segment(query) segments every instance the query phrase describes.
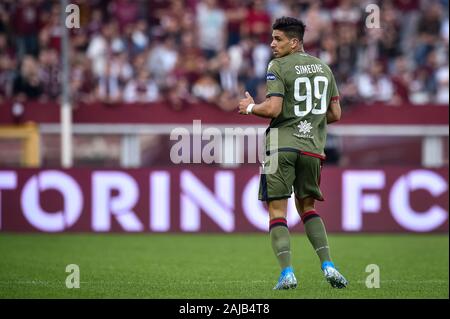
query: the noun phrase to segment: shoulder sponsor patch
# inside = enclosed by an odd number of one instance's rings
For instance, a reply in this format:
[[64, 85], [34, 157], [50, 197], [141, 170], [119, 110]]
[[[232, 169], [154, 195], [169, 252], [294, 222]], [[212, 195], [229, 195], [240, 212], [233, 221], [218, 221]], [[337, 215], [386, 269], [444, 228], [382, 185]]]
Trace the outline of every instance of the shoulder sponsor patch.
[[269, 81], [276, 80], [276, 76], [272, 73], [267, 73], [266, 78], [266, 80], [271, 80]]

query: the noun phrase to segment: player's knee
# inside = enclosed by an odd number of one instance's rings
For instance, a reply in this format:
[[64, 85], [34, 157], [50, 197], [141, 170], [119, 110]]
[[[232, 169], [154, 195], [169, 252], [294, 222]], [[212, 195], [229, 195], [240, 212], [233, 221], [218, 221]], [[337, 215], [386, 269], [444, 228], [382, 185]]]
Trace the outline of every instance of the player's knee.
[[315, 210], [315, 208], [311, 206], [304, 206], [300, 208], [298, 206], [297, 208], [297, 212], [301, 218], [302, 218], [305, 213]]
[[271, 219], [278, 218], [286, 218], [287, 214], [287, 201], [288, 200], [285, 199], [281, 200], [276, 200], [270, 201], [268, 202], [269, 214]]
[[315, 210], [315, 202], [314, 198], [310, 197], [305, 197], [307, 198], [299, 199], [297, 196], [296, 198], [296, 204], [297, 210], [300, 216], [302, 216], [304, 213], [309, 212], [313, 210]]
[[315, 211], [315, 207], [313, 206], [305, 206], [300, 213], [301, 218], [305, 213], [307, 213], [313, 211]]
[[269, 211], [269, 215], [271, 220], [281, 218], [286, 219], [287, 215], [286, 212], [279, 211], [275, 210], [276, 211]]

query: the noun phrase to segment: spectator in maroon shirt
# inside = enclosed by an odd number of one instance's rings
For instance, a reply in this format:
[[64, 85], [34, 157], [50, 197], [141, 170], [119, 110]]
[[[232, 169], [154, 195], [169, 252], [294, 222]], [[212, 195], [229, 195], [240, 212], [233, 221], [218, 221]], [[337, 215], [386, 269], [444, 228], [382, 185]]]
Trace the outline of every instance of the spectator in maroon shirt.
[[413, 80], [412, 74], [410, 68], [408, 61], [405, 57], [401, 56], [395, 60], [394, 69], [392, 73], [393, 74], [391, 78], [392, 83], [394, 87], [394, 94], [392, 104], [397, 105], [405, 104], [406, 103], [410, 103], [409, 93], [409, 86]]
[[96, 86], [96, 80], [93, 75], [91, 69], [91, 62], [89, 58], [82, 54], [75, 54], [72, 60], [70, 84], [71, 86], [71, 96], [74, 102], [90, 103], [94, 102], [95, 97], [94, 93], [94, 89]]
[[241, 29], [247, 15], [247, 7], [243, 6], [241, 0], [227, 0], [224, 5], [225, 11], [226, 9], [227, 23], [228, 35], [227, 46], [231, 46], [239, 43], [241, 36]]
[[308, 11], [305, 14], [303, 20], [308, 27], [308, 31], [305, 35], [303, 41], [305, 51], [312, 53], [320, 47], [320, 41], [324, 33], [331, 28], [330, 17], [322, 11], [319, 2], [313, 2], [310, 6]]
[[251, 37], [255, 36], [262, 43], [268, 43], [271, 38], [271, 19], [269, 14], [265, 9], [265, 4], [264, 0], [254, 0], [250, 8], [247, 12], [247, 15], [245, 19], [245, 23], [243, 25], [243, 33]]
[[415, 11], [421, 9], [419, 8], [420, 4], [420, 0], [393, 0], [393, 3], [396, 8], [402, 12], [407, 11]]
[[60, 54], [62, 29], [61, 25], [60, 8], [59, 4], [54, 3], [51, 7], [48, 12], [46, 11], [41, 15], [41, 19], [38, 34], [38, 44], [40, 50], [47, 48], [51, 48], [55, 50]]
[[111, 10], [110, 8], [111, 13], [117, 21], [119, 26], [120, 31], [123, 31], [127, 25], [135, 23], [138, 19], [139, 7], [139, 3], [134, 0], [114, 0], [111, 4]]
[[39, 10], [36, 4], [31, 0], [20, 0], [12, 15], [13, 26], [15, 34], [18, 56], [21, 57], [26, 54], [31, 54], [37, 57], [38, 51], [38, 43], [37, 38], [39, 27]]
[[90, 14], [90, 18], [86, 28], [89, 37], [91, 37], [101, 32], [102, 27], [104, 23], [104, 18], [102, 10], [100, 8], [96, 8], [92, 10]]
[[179, 54], [177, 64], [173, 71], [180, 72], [186, 77], [189, 83], [193, 83], [200, 77], [206, 62], [201, 50], [196, 46], [195, 40], [195, 36], [193, 32], [187, 32], [183, 34], [181, 41], [181, 50], [182, 54]]

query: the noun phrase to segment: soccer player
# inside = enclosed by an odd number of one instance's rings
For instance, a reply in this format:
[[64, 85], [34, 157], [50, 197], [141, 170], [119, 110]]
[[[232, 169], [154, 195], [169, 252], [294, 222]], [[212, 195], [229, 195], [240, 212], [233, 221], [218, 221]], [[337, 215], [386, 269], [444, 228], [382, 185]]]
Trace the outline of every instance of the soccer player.
[[[239, 102], [239, 114], [251, 114], [272, 119], [266, 135], [266, 165], [276, 162], [273, 156], [277, 156], [277, 170], [273, 173], [262, 173], [260, 182], [259, 199], [267, 202], [270, 218], [270, 235], [272, 247], [281, 268], [281, 274], [274, 289], [283, 289], [296, 288], [297, 284], [291, 261], [290, 236], [287, 224], [287, 201], [294, 189], [296, 206], [302, 220], [308, 238], [320, 259], [322, 270], [327, 281], [335, 288], [345, 288], [348, 283], [335, 267], [331, 258], [325, 226], [315, 207], [315, 200], [324, 201], [319, 185], [322, 164], [325, 158], [324, 150], [328, 124], [340, 120], [341, 114], [338, 91], [331, 69], [319, 59], [308, 54], [303, 50], [304, 22], [290, 17], [283, 17], [276, 20], [273, 26], [271, 48], [275, 58], [269, 63], [266, 77], [267, 89], [266, 101], [256, 104], [248, 92], [245, 93], [246, 97]], [[277, 129], [277, 147], [273, 150], [273, 141], [269, 142], [271, 130]]]

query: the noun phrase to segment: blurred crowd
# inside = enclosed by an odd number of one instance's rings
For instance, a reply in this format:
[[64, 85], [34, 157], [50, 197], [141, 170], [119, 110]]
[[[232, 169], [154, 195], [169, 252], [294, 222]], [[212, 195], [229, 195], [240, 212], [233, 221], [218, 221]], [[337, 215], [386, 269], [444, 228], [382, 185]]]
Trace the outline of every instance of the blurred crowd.
[[[239, 99], [247, 89], [259, 102], [265, 98], [265, 75], [268, 62], [271, 58], [271, 25], [275, 19], [284, 15], [301, 18], [307, 27], [303, 44], [307, 52], [320, 58], [331, 67], [337, 80], [343, 108], [360, 103], [382, 102], [394, 106], [404, 104], [449, 104], [448, 42], [449, 34], [448, 1], [402, 0], [383, 1], [331, 0], [131, 0], [71, 0], [80, 7], [80, 28], [70, 29], [70, 76], [71, 98], [76, 101], [88, 103], [98, 101], [105, 103], [162, 102], [177, 110], [196, 102], [210, 103], [226, 111], [235, 110]], [[34, 99], [45, 101], [58, 99], [61, 94], [61, 8], [57, 0], [1, 0], [0, 5], [0, 101], [13, 99], [19, 101]], [[371, 11], [366, 11], [367, 6], [372, 3], [380, 6], [379, 28], [370, 28], [366, 21], [377, 22]]]

